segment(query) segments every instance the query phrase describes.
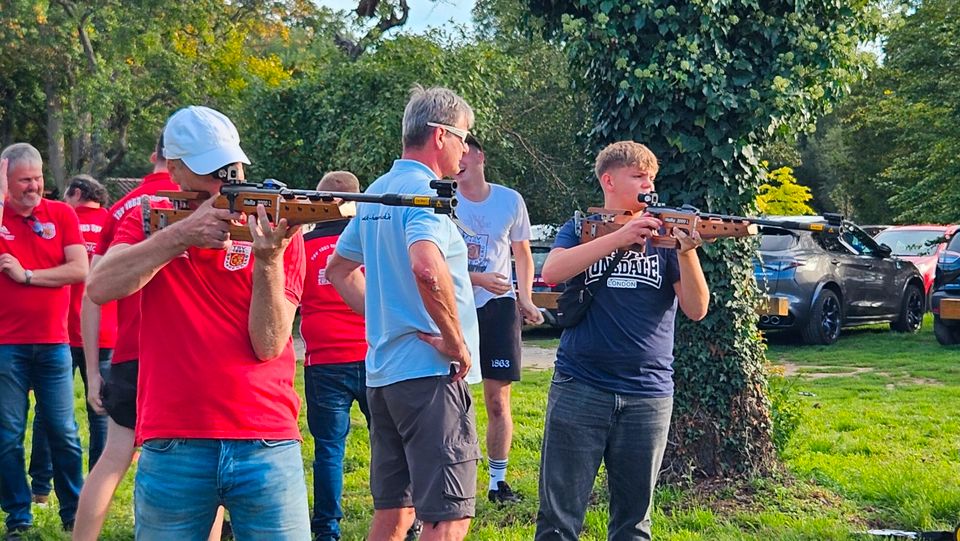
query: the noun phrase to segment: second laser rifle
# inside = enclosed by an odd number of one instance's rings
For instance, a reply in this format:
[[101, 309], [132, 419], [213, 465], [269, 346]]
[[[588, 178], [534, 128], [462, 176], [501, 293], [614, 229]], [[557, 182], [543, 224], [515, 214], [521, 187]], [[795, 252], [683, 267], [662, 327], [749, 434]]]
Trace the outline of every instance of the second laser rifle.
[[[285, 184], [274, 179], [267, 179], [260, 183], [233, 182], [222, 185], [214, 207], [248, 215], [256, 214], [258, 205], [263, 205], [271, 222], [275, 224], [281, 219], [286, 219], [289, 226], [349, 218], [356, 215], [356, 203], [373, 203], [390, 206], [420, 207], [433, 209], [435, 213], [452, 215], [457, 203], [455, 195], [456, 183], [451, 181], [432, 180], [430, 186], [438, 192], [437, 196], [392, 193], [376, 194], [290, 189]], [[157, 194], [172, 201], [173, 208], [151, 208], [144, 221], [144, 228], [147, 235], [186, 218], [205, 200], [211, 197], [206, 192], [164, 191]], [[235, 240], [253, 241], [247, 225], [233, 224], [230, 229], [230, 237]]]
[[[841, 233], [843, 226], [843, 216], [839, 214], [825, 213], [823, 222], [808, 222], [765, 219], [761, 218], [705, 213], [690, 205], [675, 207], [660, 204], [656, 193], [638, 194], [638, 200], [644, 207], [638, 212], [590, 207], [585, 215], [578, 211], [575, 215], [576, 232], [583, 243], [617, 230], [638, 215], [647, 214], [660, 219], [663, 224], [658, 235], [651, 239], [652, 246], [675, 249], [679, 247], [679, 241], [672, 236], [675, 229], [679, 229], [690, 235], [697, 230], [705, 241], [719, 238], [742, 237], [756, 235], [760, 226], [770, 226], [793, 230], [805, 230], [836, 234]], [[636, 246], [632, 249], [642, 250], [643, 247]]]

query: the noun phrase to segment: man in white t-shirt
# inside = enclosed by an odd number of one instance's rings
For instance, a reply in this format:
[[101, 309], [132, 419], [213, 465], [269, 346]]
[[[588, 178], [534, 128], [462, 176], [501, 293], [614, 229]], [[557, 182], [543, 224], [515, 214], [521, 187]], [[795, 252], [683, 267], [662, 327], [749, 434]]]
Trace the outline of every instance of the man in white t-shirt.
[[[480, 328], [480, 364], [483, 380], [485, 403], [489, 421], [486, 439], [490, 477], [488, 497], [494, 503], [514, 503], [520, 499], [505, 480], [513, 429], [510, 404], [510, 384], [521, 379], [521, 318], [529, 324], [542, 324], [543, 316], [531, 300], [534, 266], [530, 246], [530, 223], [523, 197], [513, 189], [486, 182], [484, 171], [485, 154], [478, 140], [472, 134], [465, 139], [471, 150], [460, 160], [460, 172], [455, 176], [458, 183], [458, 200], [457, 215], [474, 234], [464, 236], [468, 251], [468, 263]], [[517, 291], [511, 286], [511, 250], [516, 261]]]

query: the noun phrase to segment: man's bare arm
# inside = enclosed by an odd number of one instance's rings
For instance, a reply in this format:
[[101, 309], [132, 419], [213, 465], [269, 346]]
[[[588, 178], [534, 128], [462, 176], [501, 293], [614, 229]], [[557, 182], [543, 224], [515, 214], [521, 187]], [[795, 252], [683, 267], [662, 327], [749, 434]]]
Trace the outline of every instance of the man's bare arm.
[[94, 303], [101, 304], [128, 296], [142, 288], [168, 262], [193, 246], [215, 249], [224, 249], [229, 246], [229, 228], [231, 219], [241, 219], [241, 215], [222, 209], [217, 209], [212, 206], [216, 198], [210, 198], [187, 218], [155, 233], [136, 245], [120, 244], [112, 246], [91, 274], [87, 284], [87, 294]]
[[674, 286], [680, 309], [690, 320], [699, 321], [707, 315], [710, 293], [699, 260], [696, 249], [703, 243], [698, 233], [694, 232], [694, 237], [690, 237], [679, 230], [676, 235], [681, 244], [678, 253], [678, 260], [680, 275], [680, 279]]
[[440, 330], [439, 337], [420, 336], [442, 353], [461, 365], [455, 378], [463, 378], [467, 373], [472, 363], [463, 335], [456, 304], [453, 280], [446, 262], [437, 246], [431, 241], [416, 241], [408, 249], [411, 266], [424, 307]]
[[26, 270], [31, 270], [32, 274], [30, 285], [34, 286], [55, 288], [83, 281], [87, 277], [88, 267], [88, 261], [86, 249], [82, 244], [66, 245], [63, 250], [65, 262], [59, 266], [45, 269], [25, 269], [19, 261], [11, 254], [0, 254], [0, 271], [7, 273], [13, 280], [19, 283], [26, 283]]
[[511, 242], [511, 248], [516, 264], [517, 292], [518, 307], [525, 321], [532, 324], [539, 324], [543, 322], [543, 316], [532, 300], [532, 288], [535, 271], [529, 240]]
[[263, 205], [257, 205], [257, 216], [250, 215], [247, 220], [253, 239], [254, 265], [251, 302], [248, 320], [248, 332], [255, 355], [261, 360], [269, 360], [279, 356], [290, 340], [297, 305], [285, 297], [285, 283], [284, 254], [292, 236], [296, 230], [289, 228], [285, 219], [281, 219], [274, 228], [270, 223]]
[[365, 315], [365, 276], [360, 269], [360, 263], [344, 258], [335, 252], [328, 258], [325, 273], [326, 279], [330, 282], [346, 303], [354, 312], [360, 315]]
[[[81, 333], [88, 384], [88, 393], [87, 400], [91, 407], [99, 414], [106, 413], [100, 399], [100, 391], [103, 381], [99, 365], [99, 355], [100, 351], [99, 342], [101, 319], [101, 307], [88, 298], [85, 290], [81, 303], [80, 319], [81, 323]], [[96, 254], [90, 262], [91, 270], [95, 267], [103, 257]]]

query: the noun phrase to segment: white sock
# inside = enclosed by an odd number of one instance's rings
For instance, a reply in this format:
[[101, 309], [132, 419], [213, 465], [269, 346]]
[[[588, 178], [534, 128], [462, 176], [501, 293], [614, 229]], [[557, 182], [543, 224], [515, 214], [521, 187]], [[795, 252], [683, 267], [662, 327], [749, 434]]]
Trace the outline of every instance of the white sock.
[[492, 459], [488, 459], [490, 481], [489, 482], [489, 490], [498, 490], [498, 481], [506, 481], [506, 474], [508, 462], [508, 459], [498, 460]]

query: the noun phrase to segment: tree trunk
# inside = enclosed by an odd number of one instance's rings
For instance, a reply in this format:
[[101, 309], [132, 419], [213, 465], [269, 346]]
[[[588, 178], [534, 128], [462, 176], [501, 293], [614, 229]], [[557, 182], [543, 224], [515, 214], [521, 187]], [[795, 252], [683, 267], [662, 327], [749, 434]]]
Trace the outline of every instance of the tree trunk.
[[55, 185], [62, 193], [66, 186], [66, 175], [64, 151], [63, 118], [62, 103], [58, 94], [56, 81], [52, 73], [47, 72], [44, 78], [44, 90], [46, 98], [45, 103], [47, 118], [46, 128], [48, 144], [48, 154], [46, 162]]

